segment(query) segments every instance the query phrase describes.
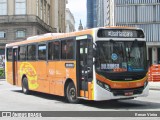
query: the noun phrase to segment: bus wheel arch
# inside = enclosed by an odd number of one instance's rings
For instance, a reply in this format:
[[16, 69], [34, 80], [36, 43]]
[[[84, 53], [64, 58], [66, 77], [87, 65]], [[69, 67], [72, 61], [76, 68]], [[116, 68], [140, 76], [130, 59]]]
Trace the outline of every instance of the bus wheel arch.
[[29, 92], [29, 87], [28, 80], [26, 75], [23, 75], [22, 80], [22, 92], [25, 94], [29, 94], [30, 90]]
[[77, 91], [74, 83], [72, 79], [68, 78], [65, 83], [64, 88], [64, 92], [67, 102], [72, 103], [78, 103], [79, 101], [79, 99], [77, 97]]

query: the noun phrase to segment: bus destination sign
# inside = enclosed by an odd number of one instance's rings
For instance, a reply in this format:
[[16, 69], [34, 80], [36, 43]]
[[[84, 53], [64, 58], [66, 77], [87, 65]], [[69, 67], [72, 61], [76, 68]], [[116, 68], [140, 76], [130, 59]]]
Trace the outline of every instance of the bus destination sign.
[[116, 32], [112, 31], [108, 31], [108, 36], [115, 37], [133, 37], [133, 32], [131, 31], [114, 31]]
[[144, 38], [144, 34], [142, 30], [136, 30], [122, 29], [100, 29], [98, 32], [98, 37], [103, 38]]

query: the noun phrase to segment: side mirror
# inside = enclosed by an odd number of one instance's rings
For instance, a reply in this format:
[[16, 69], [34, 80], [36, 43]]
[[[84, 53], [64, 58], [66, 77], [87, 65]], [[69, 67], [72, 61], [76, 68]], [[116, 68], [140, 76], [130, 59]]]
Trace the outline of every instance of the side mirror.
[[97, 44], [95, 43], [93, 43], [93, 57], [96, 57], [97, 48]]

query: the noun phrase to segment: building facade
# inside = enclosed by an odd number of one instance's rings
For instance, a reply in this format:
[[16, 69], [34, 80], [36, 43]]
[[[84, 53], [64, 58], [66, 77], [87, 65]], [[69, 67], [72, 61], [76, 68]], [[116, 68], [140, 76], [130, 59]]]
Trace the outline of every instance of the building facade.
[[97, 27], [110, 26], [114, 26], [114, 22], [115, 24], [114, 19], [114, 0], [97, 0]]
[[[61, 33], [65, 33], [66, 27], [65, 22], [66, 24], [65, 20], [66, 22], [65, 16], [66, 18], [65, 10], [66, 12], [66, 5], [68, 2], [68, 0], [55, 0], [57, 4], [58, 1], [58, 10], [55, 11], [56, 13], [58, 11], [58, 28], [57, 32]], [[52, 1], [54, 0], [50, 0]]]
[[151, 64], [160, 64], [160, 24], [160, 0], [115, 0], [115, 17], [116, 25], [121, 26], [135, 26], [143, 29], [145, 33], [147, 41], [148, 53], [148, 59], [150, 60]]
[[25, 40], [27, 37], [39, 34], [42, 34], [50, 32], [65, 32], [65, 10], [66, 0], [0, 0], [0, 54], [4, 54], [4, 52], [5, 44], [18, 41]]
[[69, 9], [70, 8], [66, 8], [66, 33], [73, 32], [75, 31], [75, 20], [73, 15]]
[[114, 26], [115, 23], [114, 18], [114, 7], [115, 3], [114, 5], [114, 0], [87, 0], [87, 28], [99, 27], [108, 26]]
[[97, 0], [87, 0], [87, 28], [92, 28], [97, 27]]

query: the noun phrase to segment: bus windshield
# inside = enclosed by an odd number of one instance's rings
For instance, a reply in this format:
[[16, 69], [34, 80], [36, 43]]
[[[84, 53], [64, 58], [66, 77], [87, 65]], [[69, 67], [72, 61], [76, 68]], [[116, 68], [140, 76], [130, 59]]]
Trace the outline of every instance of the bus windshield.
[[95, 44], [97, 44], [96, 57], [96, 69], [98, 70], [112, 72], [131, 72], [146, 71], [147, 67], [146, 48], [146, 43], [143, 41], [136, 41], [138, 40], [132, 41], [120, 41], [122, 42], [116, 41], [111, 40], [109, 41], [99, 41]]

